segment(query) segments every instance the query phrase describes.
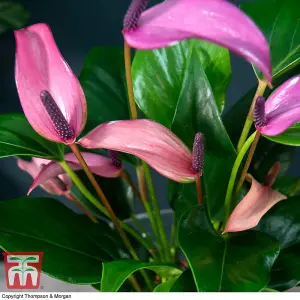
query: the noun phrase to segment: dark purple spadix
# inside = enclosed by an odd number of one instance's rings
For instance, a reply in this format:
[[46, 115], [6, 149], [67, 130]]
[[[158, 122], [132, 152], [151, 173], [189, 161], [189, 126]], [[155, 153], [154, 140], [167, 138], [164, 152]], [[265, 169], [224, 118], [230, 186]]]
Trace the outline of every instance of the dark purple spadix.
[[192, 156], [192, 168], [195, 172], [199, 172], [201, 176], [204, 165], [204, 134], [200, 132], [196, 134], [194, 140]]
[[74, 131], [70, 126], [61, 111], [51, 95], [48, 91], [44, 90], [40, 92], [40, 97], [42, 102], [48, 114], [52, 121], [55, 128], [55, 129], [61, 138], [65, 141], [67, 141], [73, 138], [74, 138]]
[[123, 25], [123, 29], [128, 30], [130, 30], [137, 27], [137, 24], [140, 16], [144, 10], [147, 4], [148, 0], [132, 0], [132, 1], [128, 9], [124, 18]]
[[113, 150], [109, 150], [109, 154], [112, 160], [112, 164], [117, 167], [121, 167], [122, 165], [122, 161], [120, 159], [119, 154], [118, 152]]
[[261, 96], [257, 97], [255, 104], [253, 118], [254, 118], [254, 122], [256, 127], [262, 127], [266, 125], [265, 110], [265, 98]]

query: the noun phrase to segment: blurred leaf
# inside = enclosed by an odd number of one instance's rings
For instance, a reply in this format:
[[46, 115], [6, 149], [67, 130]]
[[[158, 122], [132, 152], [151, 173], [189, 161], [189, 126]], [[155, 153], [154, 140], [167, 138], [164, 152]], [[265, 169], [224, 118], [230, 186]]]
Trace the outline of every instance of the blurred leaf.
[[300, 146], [300, 123], [297, 123], [287, 129], [287, 130], [280, 134], [276, 136], [265, 136], [265, 137], [274, 142], [286, 145], [296, 146]]
[[177, 278], [177, 279], [175, 283], [172, 286], [170, 290], [170, 292], [195, 292], [197, 291], [194, 280], [193, 275], [190, 269], [185, 271]]
[[124, 251], [118, 235], [105, 223], [94, 224], [87, 217], [77, 215], [54, 199], [46, 198], [19, 198], [17, 199], [0, 201], [0, 247], [8, 252], [29, 251], [38, 251], [44, 253], [43, 259], [42, 270], [45, 274], [63, 281], [76, 284], [90, 284], [100, 282], [102, 262], [129, 256]]
[[[84, 130], [81, 136], [83, 136], [91, 130], [103, 123], [106, 122], [118, 120], [130, 119], [130, 114], [128, 106], [127, 93], [125, 86], [124, 53], [122, 49], [117, 47], [93, 47], [85, 59], [83, 68], [79, 77], [80, 82], [83, 88], [86, 98], [88, 109], [88, 119]], [[133, 164], [137, 163], [135, 157], [122, 153], [122, 158]], [[96, 152], [97, 150], [92, 151]]]
[[84, 91], [86, 97], [88, 108], [88, 120], [83, 135], [102, 123], [110, 121], [126, 119], [130, 119], [124, 80], [124, 62], [123, 49], [116, 47], [93, 47], [85, 59], [83, 67], [79, 79]]
[[290, 197], [295, 195], [298, 189], [299, 184], [300, 182], [300, 178], [296, 177], [283, 176], [276, 179], [276, 180], [272, 187], [273, 189], [277, 190], [281, 193], [285, 195]]
[[15, 2], [2, 0], [0, 2], [0, 35], [9, 29], [18, 29], [24, 27], [28, 21], [30, 16], [29, 14], [24, 8], [21, 4]]
[[276, 261], [272, 269], [271, 275], [271, 279], [269, 285], [271, 287], [278, 290], [283, 291], [287, 290], [296, 286], [300, 281], [300, 244], [297, 244], [281, 251], [279, 256]]
[[[214, 218], [221, 218], [224, 200], [231, 169], [235, 159], [235, 152], [220, 118], [218, 108], [211, 87], [216, 86], [219, 82], [209, 83], [206, 73], [211, 66], [217, 67], [219, 60], [210, 63], [204, 71], [202, 66], [203, 56], [209, 49], [201, 50], [201, 43], [196, 40], [188, 40], [171, 47], [150, 51], [138, 51], [135, 57], [133, 65], [133, 73], [136, 101], [146, 116], [168, 127], [191, 148], [193, 144], [194, 137], [197, 132], [203, 132], [205, 136], [205, 160], [203, 180], [207, 197], [207, 204], [210, 212]], [[183, 188], [172, 188], [170, 183], [171, 190], [185, 190], [189, 195], [193, 194], [187, 189], [195, 189], [193, 183]], [[169, 202], [174, 204], [177, 200], [169, 191]], [[196, 200], [188, 199], [185, 195], [179, 196], [190, 203]], [[230, 74], [230, 70], [225, 74]], [[218, 182], [218, 188], [215, 187]]]
[[[261, 0], [258, 1], [241, 4], [241, 8], [246, 14], [252, 18], [254, 22], [258, 25], [265, 35], [269, 44], [271, 55], [272, 71], [274, 79], [287, 71], [297, 65], [300, 61], [300, 2], [296, 0]], [[255, 71], [259, 78], [262, 77], [261, 73], [255, 69]]]
[[300, 203], [300, 196], [296, 197], [292, 197], [278, 203], [270, 210], [266, 214], [255, 229], [265, 233], [277, 239], [280, 243], [281, 251], [272, 269], [271, 276], [271, 280], [269, 284], [269, 287], [282, 291], [296, 286], [300, 279]]
[[47, 159], [51, 159], [62, 160], [64, 153], [64, 145], [52, 142], [44, 138], [35, 132], [23, 114], [2, 114], [0, 117], [0, 158], [12, 156], [32, 156], [39, 157]]
[[258, 145], [253, 158], [253, 162], [251, 168], [249, 169], [251, 174], [255, 177], [256, 180], [263, 182], [267, 174], [275, 162], [280, 162], [280, 170], [278, 178], [286, 174], [290, 166], [293, 161], [294, 157], [295, 148], [290, 146], [283, 145], [271, 142], [267, 139], [261, 138]]
[[168, 280], [156, 286], [154, 290], [152, 291], [155, 292], [170, 292], [170, 290], [175, 282], [176, 282], [176, 279], [171, 279], [169, 280]]
[[179, 244], [187, 259], [192, 271], [198, 292], [256, 292], [261, 290], [266, 287], [269, 281], [269, 273], [274, 262], [279, 252], [279, 246], [277, 241], [265, 234], [259, 232], [249, 231], [236, 234], [223, 235], [216, 232], [213, 228], [203, 205], [198, 205], [183, 215], [179, 223], [178, 236]]
[[[121, 219], [126, 219], [130, 217], [133, 211], [135, 196], [132, 188], [125, 180], [120, 177], [114, 178], [106, 178], [94, 175], [99, 185], [103, 191], [108, 200], [117, 216]], [[103, 216], [95, 206], [87, 199], [85, 197], [78, 189], [75, 185], [72, 185], [72, 192], [76, 197], [84, 206], [88, 207], [90, 211], [99, 216]], [[94, 188], [88, 179], [83, 170], [77, 173], [81, 180], [90, 192], [98, 199], [98, 196]]]
[[122, 285], [129, 276], [135, 272], [142, 269], [148, 269], [153, 271], [163, 277], [172, 275], [174, 276], [179, 275], [183, 272], [174, 266], [170, 264], [157, 262], [141, 262], [134, 260], [119, 260], [108, 263], [104, 263], [103, 268], [101, 284], [101, 292], [117, 292]]
[[259, 223], [255, 230], [265, 233], [277, 239], [280, 243], [281, 249], [283, 249], [292, 246], [292, 245], [300, 243], [300, 196], [295, 196], [297, 197], [292, 197], [278, 203], [266, 213]]

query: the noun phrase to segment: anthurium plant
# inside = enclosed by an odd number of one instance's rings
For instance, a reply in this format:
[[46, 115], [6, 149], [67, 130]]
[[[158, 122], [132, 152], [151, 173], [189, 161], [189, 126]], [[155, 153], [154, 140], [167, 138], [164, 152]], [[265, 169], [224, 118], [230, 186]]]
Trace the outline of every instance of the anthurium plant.
[[[76, 77], [60, 52], [48, 24], [36, 24], [14, 30], [16, 42], [15, 81], [24, 114], [0, 114], [0, 154], [2, 158], [14, 156], [19, 167], [34, 178], [28, 194], [39, 186], [49, 192], [49, 199], [26, 197], [0, 201], [0, 246], [5, 252], [26, 251], [44, 252], [42, 271], [50, 276], [73, 284], [90, 285], [102, 292], [132, 291], [175, 292], [247, 292], [284, 291], [298, 285], [300, 278], [300, 178], [288, 176], [287, 172], [293, 161], [293, 152], [300, 143], [300, 77], [298, 64], [300, 60], [300, 1], [259, 0], [236, 6], [225, 0], [167, 0], [155, 5], [146, 0], [132, 0], [124, 19], [124, 25], [120, 32], [124, 39], [124, 48], [94, 47], [85, 59], [80, 77]], [[224, 114], [223, 109], [226, 104], [226, 92], [231, 76], [230, 50], [252, 64], [257, 78], [257, 87], [249, 92]], [[167, 179], [168, 195], [159, 195], [173, 209], [173, 222], [171, 231], [161, 211], [152, 178], [153, 172]], [[61, 195], [78, 206], [82, 213], [77, 215], [50, 195]], [[135, 201], [139, 201], [145, 211], [149, 228], [136, 216]], [[135, 170], [136, 179], [129, 174], [125, 162], [131, 164]]]

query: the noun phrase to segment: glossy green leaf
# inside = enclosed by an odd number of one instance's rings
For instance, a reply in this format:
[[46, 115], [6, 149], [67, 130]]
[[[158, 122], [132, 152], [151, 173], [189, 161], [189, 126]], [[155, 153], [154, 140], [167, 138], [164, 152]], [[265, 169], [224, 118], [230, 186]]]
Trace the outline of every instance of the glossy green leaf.
[[[119, 177], [117, 178], [106, 178], [94, 175], [98, 183], [111, 205], [118, 218], [123, 219], [129, 218], [131, 215], [134, 207], [135, 195], [131, 186], [123, 179]], [[78, 198], [80, 202], [96, 215], [103, 216], [103, 214], [87, 199], [85, 197], [79, 190], [75, 185], [72, 185], [72, 193]], [[98, 199], [98, 196], [94, 188], [87, 177], [83, 170], [76, 173], [90, 192]]]
[[289, 198], [285, 201], [282, 201], [277, 204], [263, 217], [258, 225], [255, 229], [265, 233], [275, 238], [280, 241], [281, 251], [272, 269], [271, 276], [270, 287], [280, 290], [284, 290], [294, 287], [300, 280], [300, 264], [298, 263], [300, 260], [300, 197], [295, 197]]
[[[241, 4], [241, 8], [247, 15], [251, 17], [264, 33], [268, 41], [270, 47], [273, 78], [277, 77], [284, 73], [288, 70], [292, 68], [300, 62], [300, 2], [296, 0], [262, 0], [258, 1]], [[260, 72], [256, 70], [257, 75], [261, 78], [262, 76]]]
[[225, 104], [225, 100], [226, 92], [228, 86], [231, 79], [231, 70], [230, 57], [229, 50], [221, 47], [213, 43], [197, 40], [194, 44], [198, 52], [202, 67], [204, 71], [211, 86], [212, 91], [217, 105], [220, 113], [222, 112]]
[[278, 290], [283, 291], [291, 288], [296, 286], [300, 281], [300, 244], [295, 245], [281, 251], [279, 256], [274, 265], [272, 269], [271, 275], [271, 279], [269, 285], [271, 287]]
[[100, 282], [101, 276], [102, 262], [129, 256], [124, 251], [118, 235], [105, 223], [94, 224], [87, 217], [77, 215], [56, 200], [48, 198], [17, 198], [19, 199], [0, 201], [0, 247], [6, 251], [10, 252], [27, 251], [39, 251], [44, 253], [42, 267], [42, 271], [48, 275], [63, 281], [78, 284], [90, 284]]
[[49, 159], [55, 159], [59, 160], [63, 158], [64, 151], [63, 153], [64, 145], [56, 143], [47, 140], [35, 132], [23, 114], [2, 114], [0, 117], [0, 158], [12, 156], [32, 156], [44, 158]]
[[258, 225], [255, 229], [265, 233], [277, 239], [280, 243], [281, 249], [283, 249], [292, 246], [292, 245], [300, 243], [300, 197], [299, 196], [290, 198], [286, 200], [278, 203], [270, 210], [264, 216], [261, 220]]
[[170, 290], [170, 292], [195, 292], [197, 291], [194, 280], [193, 275], [190, 269], [189, 269], [185, 271], [177, 278], [177, 279], [172, 286]]
[[297, 123], [290, 127], [285, 131], [279, 135], [275, 136], [265, 136], [265, 137], [274, 142], [286, 145], [296, 146], [300, 146], [300, 123]]
[[101, 292], [117, 292], [122, 285], [129, 276], [135, 272], [142, 269], [148, 269], [153, 271], [163, 277], [168, 276], [178, 276], [183, 272], [175, 266], [171, 264], [155, 262], [141, 262], [134, 260], [120, 260], [107, 263], [103, 263], [103, 268], [101, 284]]
[[252, 292], [259, 291], [266, 287], [269, 281], [269, 272], [279, 252], [279, 245], [277, 241], [267, 235], [260, 232], [248, 231], [236, 234], [223, 235], [215, 231], [212, 226], [203, 205], [200, 205], [193, 208], [182, 216], [179, 224], [178, 235], [179, 244], [187, 259], [191, 268], [198, 291], [213, 292], [219, 291], [228, 292]]
[[[148, 116], [155, 115], [157, 121], [168, 127], [172, 126], [175, 109], [180, 99], [185, 95], [181, 95], [182, 84], [188, 71], [189, 65], [189, 48], [191, 45], [197, 53], [198, 64], [201, 64], [213, 91], [215, 101], [220, 112], [222, 111], [225, 103], [225, 94], [231, 78], [231, 72], [230, 57], [228, 49], [215, 45], [215, 44], [199, 40], [183, 41], [175, 46], [153, 51], [137, 51], [134, 59], [132, 68], [136, 101], [143, 112]], [[154, 98], [149, 102], [148, 97]], [[159, 104], [160, 110], [156, 111]]]
[[7, 1], [3, 0], [5, 1], [0, 1], [0, 35], [9, 29], [18, 29], [24, 27], [28, 21], [30, 16], [29, 14], [24, 8], [21, 4], [11, 1]]
[[[220, 118], [218, 110], [209, 81], [201, 63], [203, 59], [203, 53], [199, 50], [200, 44], [194, 40], [188, 40], [171, 47], [150, 51], [138, 51], [135, 57], [133, 67], [133, 74], [136, 100], [141, 109], [149, 118], [159, 122], [169, 128], [190, 147], [192, 147], [194, 137], [197, 132], [203, 132], [205, 136], [205, 159], [203, 180], [207, 197], [207, 203], [210, 212], [214, 218], [220, 218], [231, 169], [235, 159], [235, 152]], [[176, 196], [169, 193], [169, 201], [174, 203]], [[186, 189], [195, 189], [194, 185], [190, 184]], [[215, 187], [218, 182], [218, 188]]]
[[83, 135], [102, 123], [115, 120], [130, 119], [130, 116], [127, 101], [127, 96], [125, 88], [124, 76], [124, 60], [123, 51], [121, 48], [113, 47], [94, 47], [89, 53], [85, 59], [83, 68], [79, 77], [80, 82], [83, 88], [86, 97], [88, 109], [88, 120]]

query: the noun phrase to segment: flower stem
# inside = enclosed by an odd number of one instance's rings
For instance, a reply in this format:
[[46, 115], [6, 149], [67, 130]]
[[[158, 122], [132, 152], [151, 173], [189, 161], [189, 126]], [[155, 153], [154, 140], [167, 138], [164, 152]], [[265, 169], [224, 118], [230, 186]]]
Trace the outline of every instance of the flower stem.
[[203, 203], [202, 194], [202, 190], [201, 177], [199, 176], [196, 180], [196, 187], [198, 199], [198, 204], [202, 204]]
[[264, 80], [259, 80], [258, 86], [248, 113], [241, 135], [238, 143], [237, 150], [238, 154], [240, 152], [248, 136], [250, 130], [253, 123], [253, 114], [256, 98], [263, 95], [265, 90], [267, 86], [267, 82]]
[[179, 252], [177, 236], [177, 225], [175, 213], [173, 213], [173, 219], [171, 233], [170, 240], [170, 244], [173, 249], [173, 252], [171, 253], [173, 260], [174, 263], [178, 263], [180, 260], [179, 256]]
[[159, 261], [159, 257], [156, 255], [157, 251], [157, 250], [154, 245], [152, 241], [152, 239], [147, 232], [145, 228], [139, 219], [133, 214], [131, 216], [132, 223], [133, 222], [140, 231], [145, 239], [148, 241], [148, 245], [151, 245], [151, 248], [149, 249], [148, 250], [151, 255], [152, 255], [155, 260]]
[[131, 49], [129, 45], [125, 42], [124, 43], [124, 57], [125, 65], [126, 79], [128, 94], [129, 103], [131, 115], [131, 119], [136, 119], [138, 118], [137, 113], [137, 111], [135, 103], [133, 86], [131, 68]]
[[[89, 191], [85, 186], [77, 175], [69, 166], [65, 161], [58, 162], [66, 172], [69, 175], [73, 182], [87, 199], [98, 208], [100, 212], [101, 212], [108, 217], [111, 218], [111, 216], [104, 206], [101, 205], [98, 201]], [[117, 221], [122, 231], [125, 235], [127, 239], [128, 239], [123, 229], [125, 230], [138, 240], [141, 244], [145, 246], [151, 255], [152, 254], [151, 249], [152, 249], [151, 245], [147, 244], [147, 241], [138, 234], [128, 225], [117, 219]], [[123, 240], [125, 245], [130, 253], [134, 259], [138, 260], [138, 257], [130, 242], [126, 244], [121, 234], [120, 234]], [[141, 273], [144, 278], [147, 285], [150, 291], [152, 287], [151, 282], [148, 276], [144, 270], [141, 270]], [[131, 276], [135, 279], [131, 279], [132, 283], [134, 287], [137, 291], [141, 291], [140, 287], [134, 276]], [[131, 248], [129, 250], [129, 244]]]
[[165, 257], [166, 260], [170, 262], [172, 261], [171, 254], [169, 250], [169, 248], [166, 234], [163, 222], [161, 217], [159, 205], [152, 180], [149, 167], [143, 160], [142, 163], [149, 192], [152, 202], [154, 213], [154, 215], [156, 219], [158, 230], [159, 235], [161, 239], [162, 247]]
[[162, 245], [161, 240], [158, 229], [158, 226], [156, 222], [151, 208], [149, 203], [147, 199], [147, 195], [145, 183], [145, 176], [144, 172], [143, 167], [144, 166], [140, 165], [136, 167], [138, 182], [141, 193], [140, 193], [142, 201], [143, 204], [149, 218], [150, 223], [153, 231], [153, 233], [157, 241], [157, 244], [162, 261], [163, 260]]
[[[129, 104], [131, 115], [131, 119], [135, 120], [138, 118], [136, 106], [135, 102], [133, 85], [131, 67], [131, 49], [129, 45], [124, 40], [124, 58], [125, 66], [126, 80], [128, 95]], [[137, 165], [136, 169], [141, 199], [144, 207], [148, 215], [155, 238], [156, 237], [159, 248], [162, 248], [159, 245], [159, 234], [153, 214], [149, 204], [147, 200], [147, 195], [145, 187], [143, 168], [139, 168], [141, 167]], [[160, 253], [161, 255], [161, 250]]]
[[225, 228], [228, 219], [231, 211], [232, 205], [232, 195], [236, 177], [240, 166], [245, 155], [252, 143], [254, 139], [256, 134], [254, 132], [247, 140], [244, 144], [236, 159], [232, 169], [228, 185], [225, 199], [225, 203], [224, 207], [225, 211], [224, 215], [223, 226], [221, 227]]
[[102, 190], [98, 184], [92, 172], [91, 172], [79, 150], [76, 144], [73, 144], [69, 145], [71, 149], [77, 158], [79, 162], [86, 174], [93, 186], [97, 194], [98, 195], [109, 214], [115, 226], [123, 240], [126, 246], [134, 259], [138, 259], [138, 258], [126, 234], [123, 229], [122, 229], [118, 220], [108, 200], [104, 194]]
[[123, 169], [120, 175], [131, 187], [138, 198], [142, 200], [141, 194], [140, 193], [136, 187], [134, 183], [130, 177], [131, 176], [128, 176], [127, 172]]
[[75, 196], [70, 193], [72, 192], [68, 192], [64, 195], [71, 201], [81, 210], [95, 223], [98, 223], [98, 221], [91, 213], [87, 208], [85, 208]]
[[240, 179], [237, 185], [236, 192], [236, 194], [237, 196], [241, 189], [248, 171], [250, 165], [256, 148], [260, 137], [260, 132], [257, 131], [253, 134], [255, 134], [255, 137], [250, 149], [249, 152], [246, 162], [242, 171]]

